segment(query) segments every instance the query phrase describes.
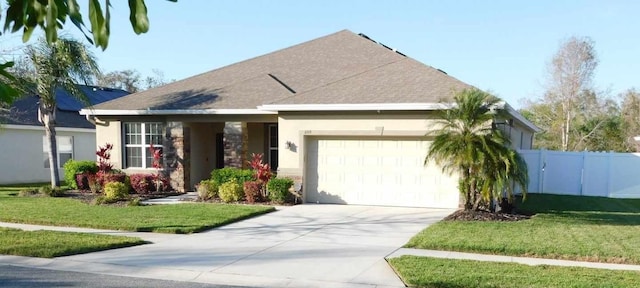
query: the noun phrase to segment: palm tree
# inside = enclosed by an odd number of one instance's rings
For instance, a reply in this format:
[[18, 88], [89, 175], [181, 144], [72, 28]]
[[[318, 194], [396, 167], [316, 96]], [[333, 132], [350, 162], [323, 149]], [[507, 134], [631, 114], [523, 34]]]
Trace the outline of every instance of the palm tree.
[[56, 96], [56, 88], [62, 88], [81, 101], [88, 103], [86, 95], [78, 88], [77, 83], [81, 82], [85, 84], [91, 83], [94, 76], [98, 74], [97, 60], [85, 45], [73, 39], [60, 38], [56, 41], [48, 44], [44, 39], [40, 39], [36, 44], [27, 47], [25, 53], [33, 67], [34, 74], [30, 80], [29, 89], [39, 96], [38, 119], [44, 126], [46, 138], [49, 146], [49, 162], [51, 169], [51, 184], [52, 188], [59, 186], [59, 176], [57, 156], [56, 132], [55, 128], [56, 124], [55, 118], [57, 109]]
[[494, 124], [496, 119], [505, 119], [504, 111], [500, 107], [502, 103], [500, 99], [478, 89], [466, 89], [454, 95], [454, 104], [442, 112], [442, 120], [438, 121], [438, 129], [433, 132], [434, 139], [430, 146], [425, 160], [425, 164], [432, 161], [441, 166], [443, 171], [451, 175], [457, 173], [460, 178], [459, 183], [459, 189], [465, 200], [465, 210], [477, 210], [483, 201], [499, 200], [503, 195], [511, 202], [514, 190], [513, 184], [517, 184], [525, 194], [528, 178], [526, 163], [518, 153], [511, 147], [509, 138]]

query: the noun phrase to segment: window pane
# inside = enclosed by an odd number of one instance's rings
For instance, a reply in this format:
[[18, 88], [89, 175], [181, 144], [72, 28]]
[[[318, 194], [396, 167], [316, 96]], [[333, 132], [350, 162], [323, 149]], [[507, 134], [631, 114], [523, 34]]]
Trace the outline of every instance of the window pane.
[[58, 153], [72, 153], [73, 151], [73, 138], [69, 136], [59, 136], [58, 138], [57, 136]]
[[140, 147], [126, 147], [126, 166], [129, 167], [142, 167], [142, 148]]
[[63, 167], [64, 164], [68, 161], [72, 159], [72, 153], [59, 153], [59, 167]]
[[278, 166], [278, 150], [276, 149], [272, 149], [270, 150], [269, 165], [270, 165], [272, 170], [277, 170]]
[[44, 163], [44, 168], [50, 168], [49, 157], [48, 158], [48, 153], [44, 152], [46, 153], [43, 153]]
[[142, 129], [141, 127], [141, 123], [125, 123], [124, 128], [125, 126], [125, 144], [141, 144], [142, 142], [141, 133]]
[[161, 145], [162, 145], [163, 133], [162, 123], [146, 123], [146, 133], [145, 138], [146, 144]]
[[269, 126], [269, 147], [272, 148], [277, 148], [278, 146], [278, 131], [277, 126]]

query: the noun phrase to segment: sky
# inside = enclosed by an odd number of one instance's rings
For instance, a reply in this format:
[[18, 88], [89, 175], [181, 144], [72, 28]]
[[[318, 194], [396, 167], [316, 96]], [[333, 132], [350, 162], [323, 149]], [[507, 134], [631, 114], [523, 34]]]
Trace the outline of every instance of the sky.
[[[614, 98], [620, 93], [634, 87], [640, 88], [640, 16], [640, 1], [604, 0], [595, 1], [545, 0], [534, 1], [472, 0], [439, 1], [431, 0], [338, 0], [307, 1], [271, 0], [180, 0], [176, 3], [162, 0], [149, 0], [147, 4], [151, 31], [141, 35], [134, 34], [128, 20], [128, 7], [125, 1], [112, 1], [112, 22], [110, 43], [107, 50], [93, 49], [103, 72], [130, 69], [136, 69], [144, 75], [152, 75], [153, 68], [162, 71], [167, 79], [182, 79], [346, 29], [363, 34], [425, 64], [444, 70], [450, 75], [504, 99], [515, 107], [521, 107], [526, 100], [537, 100], [545, 91], [546, 66], [563, 41], [572, 36], [587, 36], [594, 41], [599, 60], [594, 79], [595, 88]], [[6, 52], [22, 45], [19, 34], [0, 35], [0, 50], [9, 56], [19, 52]], [[84, 39], [73, 26], [67, 25], [66, 32], [79, 39]]]

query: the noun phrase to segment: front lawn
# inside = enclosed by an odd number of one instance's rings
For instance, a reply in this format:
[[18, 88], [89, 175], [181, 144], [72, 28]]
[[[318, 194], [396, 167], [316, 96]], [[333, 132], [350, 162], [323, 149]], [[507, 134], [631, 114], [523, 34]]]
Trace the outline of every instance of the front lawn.
[[405, 247], [414, 248], [473, 252], [520, 256], [602, 262], [640, 264], [640, 203], [640, 199], [614, 199], [598, 197], [584, 197], [538, 194], [529, 194], [526, 201], [520, 205], [519, 209], [538, 214], [528, 220], [509, 222], [474, 222], [442, 221], [427, 228], [412, 238]]
[[72, 255], [133, 246], [147, 243], [139, 238], [105, 235], [82, 233], [73, 233], [53, 231], [24, 231], [16, 229], [4, 228], [0, 228], [0, 254], [48, 258]]
[[467, 287], [485, 288], [519, 287], [538, 288], [605, 287], [637, 287], [640, 282], [640, 273], [633, 271], [619, 271], [573, 267], [545, 266], [534, 266], [512, 263], [482, 262], [478, 261], [445, 259], [410, 256], [401, 256], [403, 257], [389, 259], [389, 263], [393, 266], [405, 283], [411, 287], [445, 287], [456, 288]]
[[85, 204], [77, 200], [64, 198], [36, 197], [19, 197], [14, 195], [24, 187], [0, 187], [0, 221], [58, 226], [70, 226], [145, 232], [180, 233], [194, 233], [273, 211], [274, 207], [264, 206], [192, 203], [186, 204], [120, 207], [108, 206], [96, 206]]

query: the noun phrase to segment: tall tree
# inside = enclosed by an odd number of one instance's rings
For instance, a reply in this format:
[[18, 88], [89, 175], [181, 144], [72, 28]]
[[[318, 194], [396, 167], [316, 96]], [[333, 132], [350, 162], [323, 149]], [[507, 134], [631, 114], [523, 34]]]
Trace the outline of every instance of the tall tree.
[[577, 113], [579, 98], [584, 91], [591, 89], [591, 84], [594, 72], [598, 62], [597, 56], [594, 47], [594, 43], [589, 37], [571, 37], [563, 43], [558, 51], [553, 57], [548, 67], [548, 71], [549, 75], [545, 97], [546, 103], [557, 103], [557, 114], [562, 121], [560, 125], [561, 144], [560, 148], [563, 152], [569, 150], [570, 144], [570, 135], [572, 132], [572, 121]]
[[128, 70], [124, 70], [114, 71], [104, 74], [99, 75], [97, 79], [97, 85], [105, 87], [121, 89], [129, 92], [133, 93], [141, 91], [141, 77], [139, 72], [135, 70], [130, 69]]
[[142, 78], [140, 73], [137, 70], [129, 69], [127, 70], [112, 71], [108, 73], [99, 75], [97, 79], [97, 85], [112, 88], [122, 89], [132, 93], [138, 92], [165, 84], [169, 82], [165, 78], [163, 72], [157, 69], [153, 69], [153, 75]]
[[633, 138], [640, 135], [640, 94], [634, 89], [630, 89], [622, 95], [623, 100], [621, 106], [621, 118], [622, 118], [625, 142], [629, 148], [630, 151], [636, 151], [637, 141]]
[[[104, 8], [98, 0], [87, 0], [88, 4], [87, 11], [89, 15], [90, 29], [85, 26], [81, 8], [77, 0], [52, 0], [48, 1], [36, 0], [12, 0], [7, 2], [5, 11], [0, 3], [0, 21], [4, 16], [4, 26], [3, 31], [12, 33], [22, 30], [23, 42], [27, 42], [38, 27], [45, 31], [46, 42], [52, 44], [58, 39], [58, 30], [62, 29], [67, 20], [71, 21], [85, 36], [88, 41], [103, 49], [107, 48], [110, 35], [110, 16], [111, 0], [104, 0]], [[129, 19], [133, 30], [136, 34], [146, 33], [149, 28], [149, 21], [147, 17], [147, 7], [144, 0], [128, 0], [130, 15]], [[0, 61], [0, 103], [10, 103], [18, 94], [11, 75], [7, 71], [14, 63]], [[166, 0], [174, 3], [178, 0]]]
[[520, 156], [510, 145], [510, 140], [502, 130], [496, 128], [494, 124], [496, 119], [506, 119], [505, 111], [499, 107], [504, 104], [500, 99], [478, 89], [469, 89], [453, 95], [455, 104], [442, 112], [442, 118], [436, 126], [441, 128], [433, 132], [434, 139], [430, 146], [425, 160], [425, 164], [431, 161], [442, 166], [444, 172], [451, 174], [456, 174], [460, 177], [459, 189], [465, 200], [465, 210], [477, 210], [482, 202], [488, 203], [493, 200], [499, 200], [505, 191], [507, 199], [511, 200], [513, 194], [512, 183], [517, 184], [523, 193], [526, 193], [528, 178], [526, 162]]
[[56, 42], [49, 43], [42, 39], [34, 45], [27, 46], [25, 53], [32, 64], [35, 74], [32, 78], [32, 85], [27, 86], [39, 97], [38, 112], [39, 121], [44, 125], [45, 133], [49, 148], [49, 162], [51, 169], [51, 187], [59, 187], [59, 174], [57, 157], [56, 128], [55, 118], [57, 109], [56, 94], [56, 88], [63, 88], [75, 97], [87, 103], [87, 98], [77, 85], [78, 81], [84, 84], [92, 83], [93, 79], [99, 72], [96, 59], [85, 45], [72, 39], [60, 38]]

